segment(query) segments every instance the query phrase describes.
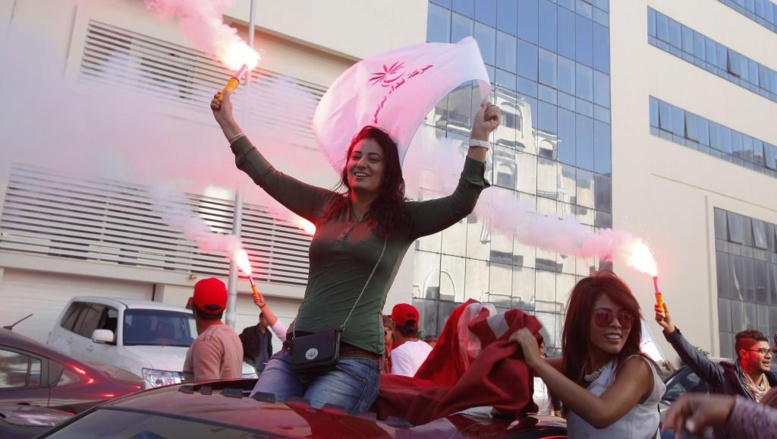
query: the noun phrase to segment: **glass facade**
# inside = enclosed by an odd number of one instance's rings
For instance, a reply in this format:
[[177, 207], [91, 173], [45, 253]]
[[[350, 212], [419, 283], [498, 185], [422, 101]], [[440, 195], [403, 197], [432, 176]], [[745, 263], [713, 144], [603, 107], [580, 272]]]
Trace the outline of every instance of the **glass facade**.
[[717, 0], [730, 7], [773, 32], [777, 32], [777, 5], [769, 0]]
[[649, 8], [648, 13], [648, 43], [692, 64], [774, 102], [777, 102], [777, 72], [705, 36], [661, 13]]
[[[428, 42], [456, 42], [469, 35], [477, 40], [494, 88], [492, 100], [502, 111], [503, 125], [495, 132], [487, 176], [494, 186], [488, 191], [501, 191], [533, 205], [539, 213], [574, 218], [594, 233], [596, 228], [612, 226], [611, 187], [610, 64], [609, 0], [434, 0], [429, 3]], [[414, 288], [414, 302], [421, 312], [424, 333], [438, 335], [452, 309], [470, 298], [494, 304], [498, 309], [519, 308], [536, 315], [544, 325], [547, 347], [558, 347], [566, 300], [575, 282], [601, 265], [599, 261], [558, 254], [521, 243], [513, 236], [490, 234], [487, 219], [473, 215], [438, 234], [420, 239], [416, 244]], [[430, 121], [440, 134], [466, 145], [471, 124], [473, 87], [463, 85], [437, 106]], [[419, 198], [440, 196], [422, 191]]]
[[664, 138], [673, 142], [767, 175], [777, 178], [777, 146], [755, 138], [650, 96], [650, 131], [652, 135]]
[[734, 347], [735, 333], [747, 329], [758, 329], [769, 338], [777, 326], [777, 239], [775, 235], [775, 224], [716, 208], [714, 214], [716, 250], [718, 310], [721, 356], [735, 358]]

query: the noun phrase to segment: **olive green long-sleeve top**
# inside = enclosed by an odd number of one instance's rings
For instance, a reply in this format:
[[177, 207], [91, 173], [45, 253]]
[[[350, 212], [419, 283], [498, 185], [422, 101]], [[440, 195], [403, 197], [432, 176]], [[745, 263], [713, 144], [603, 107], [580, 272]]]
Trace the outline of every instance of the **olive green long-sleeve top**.
[[[342, 197], [342, 194], [303, 183], [276, 170], [253, 146], [247, 138], [243, 137], [232, 143], [231, 148], [236, 158], [237, 167], [247, 174], [271, 196], [293, 212], [317, 226], [309, 250], [309, 276], [304, 298], [296, 319], [296, 331], [312, 333], [342, 327], [380, 256], [384, 242], [378, 235], [368, 213], [359, 222], [348, 208], [344, 210], [339, 217], [325, 221], [322, 217], [332, 197]], [[382, 356], [384, 340], [381, 313], [388, 292], [406, 252], [412, 242], [418, 238], [441, 231], [466, 217], [474, 208], [481, 191], [490, 185], [484, 178], [485, 164], [467, 157], [457, 188], [451, 195], [427, 201], [407, 201], [408, 221], [386, 241], [385, 253], [345, 326], [341, 341]]]

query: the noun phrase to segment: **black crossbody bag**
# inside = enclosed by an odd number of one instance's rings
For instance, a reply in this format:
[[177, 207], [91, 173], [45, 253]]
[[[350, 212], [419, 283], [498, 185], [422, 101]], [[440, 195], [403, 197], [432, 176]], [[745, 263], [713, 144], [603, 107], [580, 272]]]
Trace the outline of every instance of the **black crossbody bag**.
[[339, 361], [340, 345], [340, 338], [346, 324], [367, 287], [384, 255], [387, 243], [384, 239], [384, 245], [379, 258], [366, 282], [344, 322], [339, 328], [315, 333], [298, 337], [295, 336], [295, 328], [292, 332], [291, 351], [291, 361], [293, 369], [299, 373], [318, 373], [333, 370]]

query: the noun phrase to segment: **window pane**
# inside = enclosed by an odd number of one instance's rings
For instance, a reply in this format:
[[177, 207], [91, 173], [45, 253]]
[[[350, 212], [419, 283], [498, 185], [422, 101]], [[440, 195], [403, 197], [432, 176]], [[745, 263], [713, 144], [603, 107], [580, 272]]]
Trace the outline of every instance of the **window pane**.
[[451, 14], [449, 10], [430, 3], [429, 5], [427, 38], [429, 42], [450, 42], [450, 32]]
[[497, 0], [497, 28], [502, 31], [515, 35], [518, 26], [517, 23], [517, 16], [518, 0]]
[[595, 103], [608, 109], [610, 106], [610, 80], [609, 76], [594, 69], [593, 76], [594, 104]]
[[594, 57], [593, 64], [594, 68], [602, 72], [609, 73], [610, 56], [610, 52], [609, 29], [598, 24], [593, 24], [593, 53]]
[[4, 350], [0, 350], [0, 364], [2, 364], [2, 368], [0, 368], [0, 388], [14, 388], [23, 387], [27, 386], [29, 357], [12, 351]]
[[516, 39], [514, 36], [501, 32], [497, 32], [497, 40], [496, 63], [497, 67], [514, 73], [516, 69]]
[[475, 2], [475, 17], [477, 21], [481, 22], [493, 27], [496, 26], [496, 12], [497, 8], [496, 4], [496, 0], [479, 0]]
[[558, 159], [560, 162], [574, 165], [576, 161], [575, 156], [576, 147], [575, 146], [575, 137], [576, 127], [575, 114], [571, 111], [563, 109], [558, 109], [558, 126], [559, 136], [557, 148], [558, 150]]
[[669, 22], [667, 17], [660, 13], [656, 13], [656, 34], [658, 39], [667, 42], [669, 41], [669, 29], [668, 31], [669, 26]]
[[[475, 14], [475, 0], [452, 0], [452, 10], [468, 17], [473, 17]], [[485, 5], [489, 3], [493, 4], [495, 0], [491, 0], [487, 1], [478, 1], [478, 5], [484, 5], [481, 7], [486, 7]]]
[[576, 120], [576, 162], [577, 166], [589, 170], [593, 170], [594, 166], [593, 130], [593, 120], [585, 116], [577, 115]]
[[537, 46], [525, 42], [519, 39], [517, 46], [518, 55], [517, 60], [518, 65], [517, 72], [520, 76], [536, 81], [538, 80], [538, 50]]
[[557, 49], [557, 37], [558, 33], [557, 24], [557, 6], [554, 4], [547, 0], [540, 0], [539, 7], [539, 45], [544, 48], [551, 50], [555, 52]]
[[569, 94], [575, 94], [575, 64], [572, 60], [559, 56], [558, 59], [557, 84], [558, 91], [559, 90]]
[[582, 99], [589, 101], [593, 100], [593, 80], [592, 69], [581, 64], [577, 64], [576, 69], [576, 96]]
[[673, 107], [669, 104], [665, 102], [659, 102], [659, 125], [660, 129], [670, 132], [672, 131], [672, 120]]
[[557, 106], [540, 101], [539, 103], [538, 126], [543, 135], [548, 135], [555, 136], [557, 132]]
[[576, 31], [575, 50], [575, 59], [580, 62], [588, 66], [593, 66], [593, 24], [591, 20], [578, 15], [577, 14], [576, 19], [575, 33]]
[[452, 18], [451, 41], [455, 43], [459, 41], [465, 37], [474, 35], [474, 21], [470, 18], [454, 13]]
[[684, 110], [674, 106], [673, 111], [673, 119], [672, 123], [673, 129], [673, 133], [678, 136], [685, 137], [685, 121]]
[[693, 54], [693, 32], [690, 28], [683, 26], [681, 31], [682, 47], [683, 51], [689, 54]]
[[558, 53], [568, 58], [575, 59], [575, 13], [563, 8], [558, 8]]
[[486, 26], [480, 23], [475, 23], [475, 38], [478, 43], [483, 59], [486, 64], [494, 65], [495, 59], [495, 41], [496, 37], [494, 28]]
[[538, 0], [520, 0], [518, 3], [518, 35], [520, 38], [533, 43], [538, 43], [538, 23], [539, 11]]
[[669, 44], [677, 48], [681, 48], [681, 25], [677, 22], [669, 18]]
[[707, 120], [702, 118], [697, 118], [698, 126], [699, 141], [702, 145], [709, 146], [710, 144], [709, 124]]
[[539, 75], [540, 83], [547, 85], [556, 88], [556, 54], [544, 49], [539, 49]]

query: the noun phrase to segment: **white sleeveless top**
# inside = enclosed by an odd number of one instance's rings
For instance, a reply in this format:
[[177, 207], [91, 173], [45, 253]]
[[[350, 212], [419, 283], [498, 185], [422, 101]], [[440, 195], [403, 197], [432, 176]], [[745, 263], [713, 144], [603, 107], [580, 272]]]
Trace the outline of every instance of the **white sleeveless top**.
[[[597, 429], [570, 410], [567, 411], [568, 438], [575, 439], [646, 439], [658, 438], [659, 418], [658, 403], [666, 388], [652, 362], [640, 355], [633, 355], [647, 362], [653, 374], [653, 389], [648, 398], [643, 403], [638, 404], [622, 417], [604, 429]], [[595, 395], [599, 396], [615, 382], [616, 374], [616, 363], [612, 361], [606, 365], [599, 377], [588, 386], [587, 390]]]

